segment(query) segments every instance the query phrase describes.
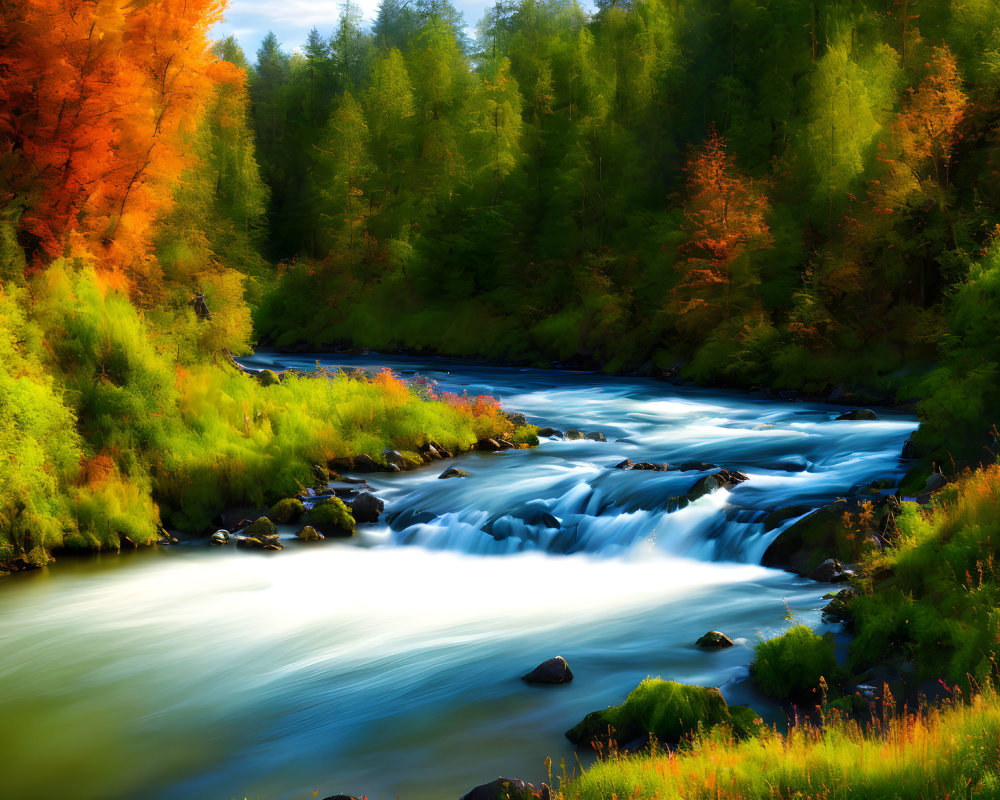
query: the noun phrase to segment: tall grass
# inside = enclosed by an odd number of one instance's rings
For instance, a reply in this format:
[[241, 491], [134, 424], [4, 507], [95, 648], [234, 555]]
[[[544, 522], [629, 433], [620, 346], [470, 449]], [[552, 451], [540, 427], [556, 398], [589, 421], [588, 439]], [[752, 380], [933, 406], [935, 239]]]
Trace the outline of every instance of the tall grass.
[[599, 761], [576, 778], [564, 784], [556, 795], [560, 800], [632, 800], [684, 798], [688, 800], [807, 798], [822, 800], [892, 799], [941, 800], [948, 798], [1000, 798], [1000, 709], [996, 693], [989, 691], [964, 704], [920, 713], [886, 717], [864, 728], [843, 718], [829, 721], [825, 728], [800, 725], [785, 735], [772, 731], [752, 740], [738, 741], [720, 729], [696, 739], [690, 746], [671, 753], [656, 752], [630, 756], [622, 755]]
[[417, 462], [420, 447], [432, 440], [452, 451], [462, 451], [481, 438], [519, 436], [495, 399], [433, 396], [424, 388], [409, 386], [388, 371], [361, 377], [324, 373], [313, 377], [292, 375], [268, 387], [222, 363], [216, 364], [213, 349], [232, 326], [223, 318], [214, 334], [184, 305], [144, 315], [85, 266], [58, 261], [25, 285], [9, 284], [0, 290], [0, 445], [7, 457], [0, 460], [0, 566], [42, 564], [56, 548], [118, 549], [123, 543], [142, 544], [156, 540], [164, 523], [186, 530], [203, 530], [226, 504], [268, 504], [312, 482], [311, 467], [339, 457], [367, 454], [380, 461], [384, 448], [396, 449]]

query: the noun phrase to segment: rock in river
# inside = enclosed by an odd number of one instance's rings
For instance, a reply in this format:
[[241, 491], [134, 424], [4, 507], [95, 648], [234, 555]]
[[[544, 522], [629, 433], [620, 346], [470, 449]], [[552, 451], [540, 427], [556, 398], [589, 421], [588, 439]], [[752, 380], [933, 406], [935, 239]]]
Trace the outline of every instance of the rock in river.
[[844, 568], [838, 560], [832, 558], [828, 558], [819, 565], [813, 574], [813, 579], [822, 582], [841, 582], [846, 580], [855, 573], [852, 571]]
[[714, 630], [708, 632], [699, 638], [695, 643], [700, 647], [710, 649], [719, 649], [731, 647], [735, 644], [726, 634]]
[[852, 411], [846, 412], [836, 417], [836, 420], [855, 420], [874, 421], [878, 419], [877, 415], [871, 409], [857, 409]]
[[296, 537], [302, 541], [317, 541], [326, 538], [321, 534], [312, 526], [306, 525], [296, 533]]
[[561, 655], [544, 661], [528, 674], [521, 677], [526, 683], [548, 684], [558, 684], [570, 682], [574, 676], [565, 659]]
[[547, 784], [542, 784], [540, 789], [536, 789], [533, 785], [522, 780], [500, 777], [493, 781], [476, 787], [462, 797], [461, 800], [549, 800], [550, 792]]
[[361, 523], [373, 523], [378, 521], [380, 515], [384, 509], [384, 502], [369, 492], [363, 492], [353, 499], [350, 504], [350, 510], [356, 522]]
[[464, 470], [456, 468], [450, 468], [438, 475], [439, 479], [456, 478], [462, 478], [469, 477], [469, 473]]

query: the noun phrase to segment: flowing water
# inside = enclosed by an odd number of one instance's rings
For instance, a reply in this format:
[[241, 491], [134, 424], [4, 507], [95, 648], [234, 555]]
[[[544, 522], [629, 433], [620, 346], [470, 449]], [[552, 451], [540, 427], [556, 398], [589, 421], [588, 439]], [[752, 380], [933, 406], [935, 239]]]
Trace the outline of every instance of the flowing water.
[[[901, 475], [899, 453], [916, 420], [880, 409], [878, 422], [834, 421], [844, 408], [674, 387], [656, 381], [434, 361], [363, 357], [320, 358], [325, 363], [367, 368], [385, 366], [438, 381], [438, 389], [492, 394], [539, 425], [603, 432], [608, 441], [544, 439], [537, 449], [467, 455], [406, 473], [366, 476], [387, 507], [381, 523], [360, 527], [356, 540], [308, 545], [290, 541], [282, 554], [263, 554], [196, 545], [67, 563], [0, 582], [0, 796], [14, 798], [310, 798], [342, 793], [408, 800], [448, 800], [500, 774], [538, 781], [546, 778], [545, 758], [580, 769], [563, 732], [591, 710], [618, 703], [647, 675], [721, 687], [730, 702], [762, 703], [747, 683], [753, 643], [787, 628], [787, 612], [818, 629], [826, 586], [758, 565], [778, 530], [765, 531], [765, 513], [791, 506], [816, 507], [875, 479]], [[671, 512], [669, 498], [684, 494], [705, 471], [643, 472], [611, 469], [621, 459], [672, 463], [707, 462], [747, 473], [749, 481]], [[577, 677], [567, 686], [532, 688], [517, 678], [557, 653], [567, 658]], [[720, 652], [701, 652], [692, 642], [709, 628], [726, 631], [739, 645]], [[246, 361], [252, 367], [313, 366], [317, 357], [260, 355]], [[438, 480], [447, 466], [462, 467], [470, 478]]]

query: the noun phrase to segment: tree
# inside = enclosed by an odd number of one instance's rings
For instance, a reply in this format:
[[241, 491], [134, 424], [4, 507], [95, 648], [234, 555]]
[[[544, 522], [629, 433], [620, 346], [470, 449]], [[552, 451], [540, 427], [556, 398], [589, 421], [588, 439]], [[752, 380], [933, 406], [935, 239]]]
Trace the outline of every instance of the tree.
[[500, 62], [486, 72], [476, 86], [468, 105], [470, 120], [469, 134], [479, 155], [480, 163], [477, 172], [490, 175], [493, 185], [493, 206], [499, 202], [501, 180], [513, 171], [519, 149], [518, 145], [523, 123], [521, 115], [522, 99], [515, 80], [510, 76], [510, 61], [504, 57]]
[[753, 253], [768, 248], [774, 243], [767, 223], [768, 199], [745, 174], [741, 173], [727, 149], [725, 140], [712, 130], [706, 140], [690, 154], [687, 165], [688, 197], [684, 211], [684, 228], [687, 238], [680, 248], [681, 257], [676, 266], [680, 280], [673, 290], [673, 308], [682, 327], [703, 333], [732, 314], [734, 303], [741, 301], [757, 281]]

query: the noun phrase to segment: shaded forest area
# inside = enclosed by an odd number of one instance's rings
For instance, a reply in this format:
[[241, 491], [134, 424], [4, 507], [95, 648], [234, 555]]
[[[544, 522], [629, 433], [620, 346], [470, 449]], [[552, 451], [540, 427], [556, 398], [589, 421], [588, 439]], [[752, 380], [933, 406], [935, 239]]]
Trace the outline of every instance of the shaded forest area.
[[495, 4], [468, 39], [452, 6], [433, 0], [412, 4], [384, 0], [369, 31], [349, 3], [329, 39], [316, 31], [290, 56], [272, 35], [264, 40], [249, 71], [258, 160], [271, 193], [264, 247], [282, 277], [255, 316], [264, 343], [320, 349], [340, 342], [379, 348], [413, 347], [548, 365], [551, 361], [654, 374], [676, 370], [699, 382], [826, 391], [870, 387], [923, 397], [926, 424], [916, 443], [919, 453], [976, 462], [997, 407], [996, 291], [1000, 145], [1000, 7], [988, 0], [774, 0], [770, 2], [670, 0], [601, 4], [592, 16], [567, 0]]

